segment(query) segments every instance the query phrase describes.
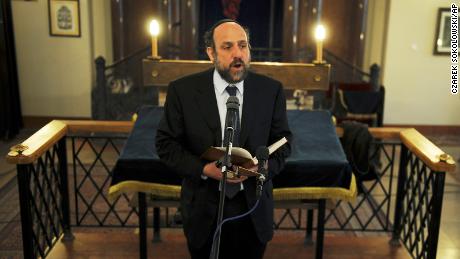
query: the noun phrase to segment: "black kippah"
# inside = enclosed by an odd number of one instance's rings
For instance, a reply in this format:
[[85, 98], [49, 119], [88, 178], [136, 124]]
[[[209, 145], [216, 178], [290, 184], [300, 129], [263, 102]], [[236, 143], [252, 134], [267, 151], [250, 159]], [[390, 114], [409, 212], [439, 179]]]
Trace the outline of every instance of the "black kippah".
[[241, 26], [244, 30], [249, 41], [249, 31], [242, 25], [237, 21], [232, 19], [222, 19], [218, 21], [210, 28], [210, 29], [205, 32], [204, 39], [205, 47], [213, 47], [214, 45], [213, 39], [214, 35], [214, 31], [219, 25], [230, 22], [233, 22]]
[[215, 29], [215, 28], [224, 23], [232, 22], [236, 23], [242, 27], [243, 27], [240, 23], [235, 20], [231, 19], [227, 19], [229, 18], [225, 19], [222, 19], [216, 22], [209, 30], [210, 31], [213, 33]]

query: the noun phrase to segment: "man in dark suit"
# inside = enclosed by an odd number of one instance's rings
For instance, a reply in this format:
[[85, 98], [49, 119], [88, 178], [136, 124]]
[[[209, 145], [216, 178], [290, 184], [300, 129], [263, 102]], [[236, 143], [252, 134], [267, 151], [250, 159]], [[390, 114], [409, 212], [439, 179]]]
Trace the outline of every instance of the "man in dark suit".
[[[267, 146], [284, 137], [291, 139], [286, 113], [286, 103], [281, 83], [267, 77], [250, 72], [250, 48], [247, 30], [233, 20], [222, 20], [213, 26], [205, 35], [208, 56], [214, 65], [214, 69], [191, 75], [175, 81], [169, 85], [164, 110], [164, 115], [160, 123], [157, 134], [156, 145], [159, 156], [166, 164], [183, 177], [181, 193], [181, 209], [185, 235], [192, 258], [209, 258], [210, 251], [216, 226], [219, 198], [219, 182], [222, 177], [221, 169], [217, 167], [215, 161], [205, 161], [199, 157], [209, 146], [222, 146], [224, 135], [223, 131], [226, 111], [225, 103], [230, 94], [240, 99], [241, 129], [234, 142], [254, 154], [258, 146]], [[258, 206], [251, 215], [225, 224], [222, 230], [220, 252], [220, 258], [262, 258], [265, 250], [266, 244], [273, 237], [273, 215], [272, 178], [282, 170], [286, 158], [290, 153], [290, 145], [287, 143], [271, 155], [268, 162], [269, 168], [268, 176]], [[224, 218], [240, 215], [252, 208], [256, 202], [256, 178], [241, 177], [236, 179], [227, 179], [227, 188], [235, 190], [236, 195], [226, 197], [225, 201]]]

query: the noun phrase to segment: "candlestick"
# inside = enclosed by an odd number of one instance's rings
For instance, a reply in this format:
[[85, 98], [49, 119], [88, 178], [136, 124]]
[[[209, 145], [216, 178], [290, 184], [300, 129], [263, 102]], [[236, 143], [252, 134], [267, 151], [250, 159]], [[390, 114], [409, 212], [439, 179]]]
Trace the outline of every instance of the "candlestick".
[[158, 55], [158, 35], [160, 30], [158, 21], [155, 20], [155, 19], [150, 22], [149, 30], [151, 35], [151, 52], [152, 58], [160, 58]]
[[319, 24], [316, 27], [315, 31], [316, 45], [316, 58], [315, 63], [323, 63], [323, 41], [325, 38], [325, 29], [323, 25]]
[[317, 41], [316, 48], [316, 60], [318, 63], [322, 63], [322, 50], [323, 52], [322, 47], [322, 41]]
[[152, 57], [157, 57], [158, 55], [157, 36], [153, 36], [152, 34], [151, 39], [151, 53]]

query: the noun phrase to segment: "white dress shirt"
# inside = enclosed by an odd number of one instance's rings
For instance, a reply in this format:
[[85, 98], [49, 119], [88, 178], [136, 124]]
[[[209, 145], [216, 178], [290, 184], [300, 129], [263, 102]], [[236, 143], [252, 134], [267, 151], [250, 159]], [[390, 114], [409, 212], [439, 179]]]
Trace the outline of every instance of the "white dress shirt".
[[243, 105], [244, 81], [234, 84], [230, 84], [224, 80], [216, 70], [214, 70], [213, 79], [214, 88], [216, 97], [221, 126], [221, 139], [223, 144], [226, 113], [227, 111], [226, 104], [229, 94], [226, 90], [226, 86], [233, 85], [238, 89], [235, 97], [238, 97], [240, 105], [239, 108], [240, 124], [241, 122], [242, 109]]

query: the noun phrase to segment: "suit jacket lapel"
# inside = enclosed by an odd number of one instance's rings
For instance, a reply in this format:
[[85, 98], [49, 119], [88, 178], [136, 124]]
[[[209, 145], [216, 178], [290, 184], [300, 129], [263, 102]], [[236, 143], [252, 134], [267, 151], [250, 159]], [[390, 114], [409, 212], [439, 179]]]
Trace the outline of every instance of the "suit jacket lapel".
[[244, 85], [243, 106], [241, 122], [240, 146], [244, 147], [247, 139], [252, 128], [256, 117], [257, 107], [257, 103], [255, 102], [257, 95], [255, 87], [251, 87], [251, 84], [253, 84], [250, 73], [246, 79], [245, 78]]
[[221, 146], [221, 132], [220, 119], [218, 111], [217, 103], [214, 89], [212, 76], [214, 71], [212, 69], [206, 74], [206, 78], [202, 82], [198, 82], [199, 85], [197, 89], [197, 93], [195, 99], [199, 108], [201, 114], [196, 116], [203, 116], [203, 117], [211, 131], [213, 132], [215, 141], [214, 145]]

